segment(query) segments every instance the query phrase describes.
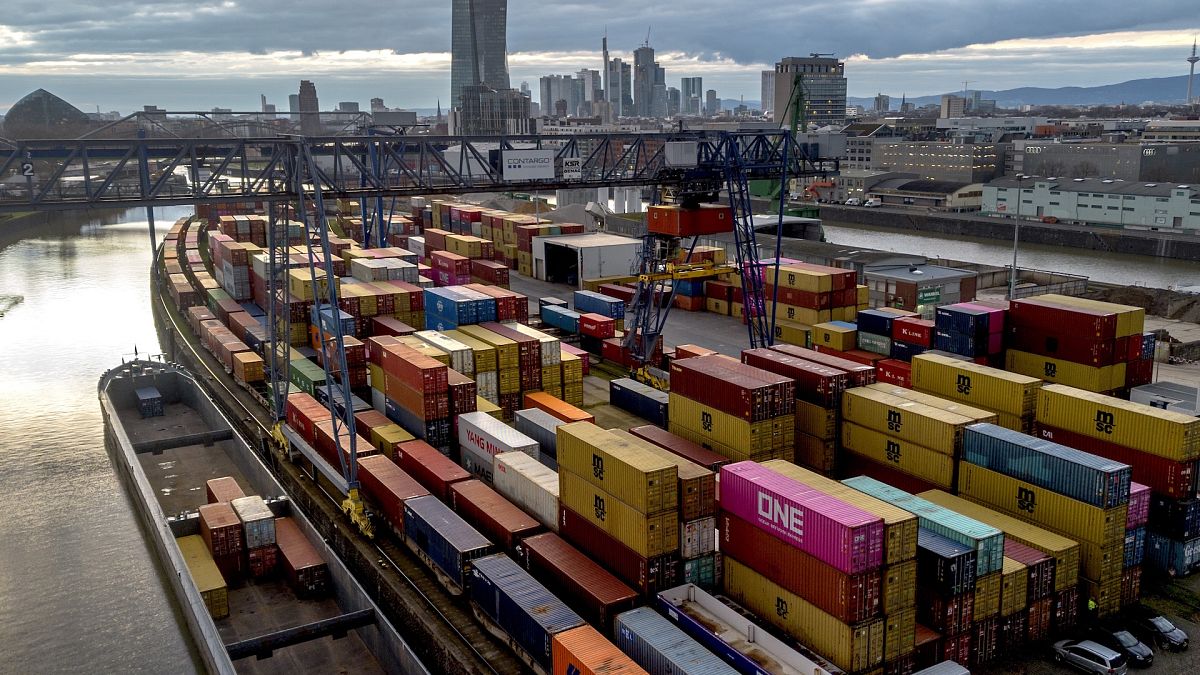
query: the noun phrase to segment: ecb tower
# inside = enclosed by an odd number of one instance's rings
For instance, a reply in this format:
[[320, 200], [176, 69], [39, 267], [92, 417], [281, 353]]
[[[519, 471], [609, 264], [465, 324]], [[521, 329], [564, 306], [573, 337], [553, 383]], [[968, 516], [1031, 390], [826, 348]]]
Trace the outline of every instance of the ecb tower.
[[452, 0], [452, 43], [451, 86], [452, 106], [459, 106], [464, 87], [483, 85], [495, 89], [510, 89], [510, 83], [506, 59], [506, 30], [507, 0]]

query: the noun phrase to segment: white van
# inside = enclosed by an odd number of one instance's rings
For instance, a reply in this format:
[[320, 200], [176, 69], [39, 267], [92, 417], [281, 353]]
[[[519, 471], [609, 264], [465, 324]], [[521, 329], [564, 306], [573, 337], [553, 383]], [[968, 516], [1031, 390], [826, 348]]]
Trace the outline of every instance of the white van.
[[844, 204], [851, 206], [862, 206], [862, 200], [855, 197], [853, 197], [846, 200]]
[[864, 207], [872, 208], [879, 207], [883, 204], [879, 198], [868, 198], [863, 204]]

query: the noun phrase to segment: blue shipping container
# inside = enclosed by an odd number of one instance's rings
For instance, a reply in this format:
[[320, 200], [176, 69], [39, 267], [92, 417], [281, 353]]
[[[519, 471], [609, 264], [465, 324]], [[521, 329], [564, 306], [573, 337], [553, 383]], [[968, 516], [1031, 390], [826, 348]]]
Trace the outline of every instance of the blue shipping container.
[[677, 280], [673, 282], [674, 288], [677, 294], [687, 297], [696, 297], [704, 295], [704, 280]]
[[667, 673], [683, 675], [736, 675], [737, 671], [710, 652], [668, 620], [647, 606], [622, 613], [615, 618], [614, 644], [649, 673]]
[[1183, 500], [1178, 500], [1152, 492], [1149, 517], [1148, 521], [1151, 529], [1174, 539], [1185, 540], [1200, 537], [1200, 500], [1195, 499]]
[[594, 313], [616, 319], [623, 319], [625, 315], [625, 304], [622, 300], [596, 292], [588, 291], [575, 291], [573, 295], [573, 305], [576, 312], [583, 313]]
[[1160, 573], [1183, 577], [1190, 574], [1200, 566], [1200, 538], [1185, 540], [1176, 540], [1154, 532], [1147, 532], [1145, 548], [1145, 564]]
[[976, 553], [973, 548], [935, 533], [925, 528], [919, 528], [917, 554], [917, 584], [934, 591], [943, 597], [948, 598], [975, 590]]
[[919, 521], [919, 527], [928, 529], [942, 536], [975, 549], [977, 566], [976, 577], [1000, 570], [1003, 564], [1004, 550], [1004, 534], [998, 529], [866, 476], [859, 476], [841, 481], [845, 485], [890, 503], [917, 516]]
[[1135, 566], [1141, 564], [1144, 558], [1146, 535], [1146, 529], [1145, 526], [1126, 530], [1124, 542], [1124, 556], [1123, 567], [1126, 568]]
[[947, 305], [936, 308], [935, 313], [935, 329], [939, 331], [954, 332], [986, 342], [986, 336], [992, 332], [990, 325], [991, 313], [983, 310], [965, 307], [958, 305]]
[[465, 589], [470, 561], [495, 553], [495, 546], [433, 495], [407, 500], [404, 505], [404, 518], [405, 538], [409, 546], [423, 552], [433, 564], [461, 589]]
[[333, 334], [339, 325], [342, 335], [355, 335], [355, 318], [350, 314], [339, 309], [335, 315], [328, 305], [314, 305], [311, 310], [312, 323], [318, 326], [326, 332]]
[[668, 394], [630, 378], [620, 378], [610, 381], [610, 404], [644, 419], [662, 428], [666, 428], [668, 421]]
[[568, 607], [506, 555], [498, 554], [475, 560], [470, 576], [469, 588], [471, 601], [537, 663], [550, 672], [552, 666], [552, 639], [557, 633], [583, 625], [583, 619]]
[[257, 318], [260, 317], [264, 317], [266, 314], [264, 310], [256, 304], [252, 302], [239, 303], [243, 310], [247, 312], [249, 316]]
[[977, 339], [969, 335], [955, 331], [944, 331], [938, 328], [934, 335], [934, 345], [935, 349], [973, 358], [987, 355], [988, 349], [988, 340], [986, 336], [982, 339]]
[[967, 426], [963, 436], [963, 460], [1005, 475], [1019, 479], [1100, 508], [1107, 509], [1128, 503], [1132, 468], [1128, 465], [995, 425], [986, 423]]
[[910, 362], [914, 356], [919, 355], [928, 350], [925, 347], [900, 341], [901, 340], [892, 340], [890, 358]]
[[[331, 394], [334, 399], [334, 405], [339, 414], [345, 416], [345, 391], [341, 385], [321, 385], [316, 387], [315, 386], [316, 394], [315, 398], [327, 407]], [[357, 413], [372, 409], [371, 405], [354, 394], [350, 394], [350, 400], [353, 413]]]
[[898, 316], [889, 312], [878, 310], [869, 309], [857, 311], [856, 324], [859, 331], [890, 337], [893, 333], [893, 323]]
[[427, 420], [401, 406], [391, 398], [387, 398], [385, 402], [385, 415], [393, 422], [399, 425], [418, 438], [425, 440], [428, 444], [442, 451], [443, 454], [448, 454], [451, 432], [450, 419]]
[[569, 333], [579, 333], [579, 313], [563, 307], [553, 306], [543, 306], [540, 313], [542, 321], [548, 325], [558, 328]]

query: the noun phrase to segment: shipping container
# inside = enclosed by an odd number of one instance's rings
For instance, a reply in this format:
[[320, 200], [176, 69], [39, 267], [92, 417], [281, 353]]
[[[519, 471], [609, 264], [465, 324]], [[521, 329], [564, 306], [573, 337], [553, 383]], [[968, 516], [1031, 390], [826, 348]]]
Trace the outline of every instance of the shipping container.
[[587, 519], [642, 556], [651, 557], [677, 552], [679, 545], [678, 513], [670, 510], [651, 515], [644, 513], [568, 470], [559, 474], [561, 504]]
[[249, 496], [231, 500], [230, 505], [241, 522], [247, 550], [271, 546], [275, 545], [275, 527], [274, 514], [260, 496]]
[[1004, 533], [995, 527], [871, 478], [860, 476], [841, 481], [846, 485], [870, 495], [893, 504], [916, 515], [921, 527], [976, 550], [977, 576], [999, 571], [1002, 566]]
[[656, 426], [664, 428], [668, 425], [668, 394], [630, 378], [617, 378], [610, 381], [609, 386], [609, 400], [611, 405], [631, 413], [650, 422]]
[[670, 370], [671, 393], [699, 402], [748, 423], [760, 422], [784, 415], [790, 415], [794, 412], [796, 383], [793, 379], [750, 366], [722, 355], [712, 355], [673, 361]]
[[556, 633], [553, 637], [552, 646], [553, 675], [645, 675], [646, 671], [639, 666], [593, 627], [585, 625], [576, 628]]
[[404, 502], [404, 527], [406, 544], [437, 572], [452, 593], [460, 593], [464, 590], [472, 561], [494, 553], [496, 548], [491, 542], [436, 498], [432, 496], [412, 498]]
[[395, 463], [440, 500], [445, 501], [449, 499], [449, 486], [455, 482], [470, 479], [471, 474], [424, 441], [417, 440], [399, 444], [396, 448]]
[[915, 558], [907, 561], [886, 566], [882, 568], [882, 583], [883, 599], [882, 608], [885, 615], [892, 614], [914, 607], [916, 603], [917, 571], [917, 564]]
[[1042, 552], [1055, 559], [1053, 591], [1061, 591], [1076, 585], [1079, 579], [1080, 544], [1063, 536], [992, 509], [942, 491], [935, 490], [919, 494], [919, 498], [995, 528], [1004, 531], [1005, 555], [1010, 555], [1009, 544], [1014, 541]]
[[929, 483], [947, 489], [953, 489], [956, 466], [956, 461], [951, 455], [929, 449], [847, 421], [841, 424], [841, 436], [842, 446], [874, 461], [897, 469]]
[[514, 452], [497, 455], [493, 458], [493, 481], [495, 489], [549, 529], [556, 531], [558, 526], [558, 511], [559, 481], [558, 474], [525, 453]]
[[552, 669], [552, 639], [555, 634], [584, 625], [583, 619], [570, 609], [506, 555], [498, 554], [476, 559], [469, 573], [469, 594], [473, 605], [506, 637], [509, 644], [516, 647], [536, 665], [548, 671]]
[[227, 502], [246, 496], [234, 478], [226, 476], [218, 478], [212, 479], [206, 481], [206, 491], [207, 503], [214, 503]]
[[952, 456], [960, 445], [963, 429], [974, 421], [967, 417], [869, 388], [863, 387], [847, 390], [842, 401], [842, 419]]
[[471, 448], [489, 459], [498, 454], [510, 452], [523, 452], [535, 458], [541, 448], [536, 441], [491, 416], [481, 412], [472, 412], [458, 415], [458, 442], [462, 448]]
[[848, 374], [843, 371], [765, 348], [743, 350], [742, 363], [795, 380], [795, 397], [798, 404], [802, 401], [825, 408], [836, 407], [840, 401], [842, 393], [847, 387]]
[[812, 337], [813, 343], [823, 345], [839, 351], [848, 351], [856, 348], [857, 340], [857, 329], [855, 325], [839, 321], [814, 324]]
[[682, 568], [677, 553], [648, 557], [641, 555], [581, 515], [560, 504], [558, 524], [560, 536], [611, 571], [623, 581], [644, 595], [651, 595], [661, 590], [680, 584]]
[[236, 513], [227, 502], [219, 502], [198, 507], [199, 517], [200, 533], [211, 554], [217, 559], [227, 556], [238, 556], [242, 553], [244, 540], [242, 524]]
[[848, 373], [848, 386], [861, 387], [876, 382], [875, 367], [843, 358], [837, 356], [794, 345], [781, 344], [772, 346], [771, 349], [787, 355], [798, 357], [812, 362], [842, 370]]
[[613, 619], [618, 614], [638, 605], [637, 592], [565, 540], [552, 532], [525, 538], [518, 546], [515, 553], [516, 560], [587, 621], [598, 626], [606, 632], [611, 632]]
[[1141, 565], [1144, 558], [1146, 535], [1146, 528], [1141, 527], [1126, 530], [1124, 541], [1123, 567], [1127, 568]]
[[1000, 616], [1007, 616], [1026, 609], [1028, 601], [1030, 568], [1022, 563], [1006, 555], [1001, 575], [999, 608], [998, 612]]
[[1038, 405], [1038, 421], [1043, 424], [1114, 443], [1178, 462], [1188, 461], [1200, 455], [1200, 419], [1177, 413], [1058, 385], [1051, 385], [1041, 389]]
[[1116, 444], [1109, 441], [1037, 422], [1034, 430], [1037, 437], [1132, 466], [1132, 480], [1148, 485], [1156, 492], [1175, 498], [1190, 498], [1196, 494], [1197, 473], [1196, 469], [1197, 459], [1181, 462]]
[[933, 354], [923, 354], [913, 359], [913, 387], [918, 390], [960, 401], [989, 410], [1007, 413], [1018, 418], [1032, 417], [1035, 407], [1037, 391], [1042, 385], [1041, 379], [1012, 373], [967, 361], [959, 360]]
[[853, 574], [848, 574], [785, 542], [744, 520], [723, 511], [719, 519], [720, 548], [730, 556], [822, 610], [846, 623], [854, 623], [878, 616], [883, 609], [882, 575], [879, 569]]
[[229, 615], [228, 593], [226, 583], [207, 548], [203, 539], [198, 535], [179, 537], [176, 541], [193, 581], [211, 617], [215, 620], [223, 619]]
[[911, 656], [915, 649], [916, 609], [913, 607], [883, 616], [885, 624], [884, 631], [884, 646], [885, 672], [911, 672], [912, 662], [907, 657]]
[[736, 675], [736, 671], [702, 646], [665, 618], [648, 607], [632, 609], [617, 616], [614, 634], [616, 645], [649, 673], [669, 673], [683, 675]]
[[1141, 527], [1146, 524], [1150, 513], [1151, 491], [1149, 486], [1136, 482], [1131, 482], [1127, 518], [1127, 528]]
[[538, 443], [541, 454], [553, 460], [554, 464], [551, 468], [557, 469], [557, 452], [556, 429], [565, 422], [537, 408], [513, 411], [515, 429]]
[[659, 427], [648, 425], [630, 428], [630, 433], [661, 448], [714, 472], [719, 472], [721, 466], [730, 463], [730, 459]]
[[884, 623], [882, 619], [873, 619], [849, 626], [734, 559], [726, 557], [725, 582], [726, 595], [844, 670], [850, 672], [862, 672], [882, 665], [884, 650]]
[[402, 537], [404, 533], [403, 502], [409, 499], [429, 495], [430, 491], [419, 483], [386, 457], [380, 455], [359, 459], [358, 476], [365, 495], [375, 506], [398, 535]]
[[1006, 369], [1013, 372], [1039, 377], [1046, 381], [1094, 392], [1106, 392], [1126, 387], [1127, 366], [1124, 362], [1109, 366], [1092, 366], [1056, 358], [1034, 354], [1010, 348], [1006, 352]]
[[794, 413], [759, 422], [749, 422], [673, 392], [669, 392], [669, 429], [675, 434], [704, 438], [720, 453], [736, 459], [751, 458], [794, 446]]
[[918, 534], [918, 518], [909, 512], [836, 481], [782, 460], [774, 460], [762, 463], [763, 467], [787, 477], [882, 519], [883, 523], [883, 564], [888, 565], [915, 558], [917, 554]]
[[1151, 529], [1162, 534], [1178, 539], [1191, 539], [1200, 536], [1200, 500], [1195, 499], [1177, 500], [1160, 495], [1152, 495], [1149, 510], [1149, 521]]
[[276, 519], [276, 537], [279, 550], [279, 558], [289, 584], [298, 595], [304, 598], [325, 596], [329, 590], [329, 574], [328, 565], [292, 518], [285, 517]]
[[924, 586], [918, 586], [917, 618], [921, 623], [947, 635], [957, 635], [969, 630], [973, 619], [974, 594], [970, 593], [953, 596], [942, 596]]
[[1151, 530], [1147, 535], [1145, 549], [1145, 564], [1154, 571], [1174, 577], [1180, 577], [1189, 575], [1200, 567], [1200, 538], [1184, 540], [1173, 539]]
[[494, 490], [478, 480], [459, 481], [451, 486], [449, 504], [459, 515], [479, 529], [480, 533], [507, 550], [512, 550], [519, 541], [542, 530], [542, 526], [537, 521]]
[[680, 517], [684, 522], [715, 515], [717, 509], [716, 496], [716, 477], [715, 473], [638, 437], [627, 431], [615, 429], [608, 432], [676, 466], [678, 473], [678, 505]]
[[964, 435], [962, 459], [976, 465], [1056, 492], [1099, 508], [1110, 508], [1128, 503], [1132, 468], [1128, 465], [991, 424], [977, 424], [968, 427]]
[[641, 443], [623, 439], [587, 421], [561, 425], [557, 429], [557, 448], [560, 470], [572, 473], [644, 514], [653, 514], [678, 508], [678, 471], [675, 464], [648, 450]]
[[921, 528], [917, 551], [918, 587], [929, 590], [945, 598], [975, 591], [976, 553], [975, 549], [937, 534], [925, 528]]

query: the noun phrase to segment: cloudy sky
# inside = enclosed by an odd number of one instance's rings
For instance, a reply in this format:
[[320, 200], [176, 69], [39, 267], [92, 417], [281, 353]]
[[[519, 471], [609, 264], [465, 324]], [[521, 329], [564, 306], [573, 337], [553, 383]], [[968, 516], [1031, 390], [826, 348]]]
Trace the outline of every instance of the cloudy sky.
[[[613, 55], [626, 57], [649, 36], [674, 87], [682, 76], [699, 75], [724, 98], [759, 99], [759, 72], [781, 56], [830, 51], [845, 59], [851, 96], [933, 94], [962, 89], [963, 79], [978, 89], [1106, 84], [1140, 78], [1187, 74], [1185, 60], [1200, 21], [1184, 0], [1144, 0], [1134, 3], [1106, 0], [1051, 2], [1028, 0], [848, 0], [819, 4], [761, 0], [750, 3], [727, 0], [607, 0], [603, 2], [509, 0], [508, 42], [514, 86], [525, 80], [536, 90], [538, 75], [600, 67], [600, 38], [607, 29]], [[315, 79], [323, 110], [343, 100], [365, 101], [381, 95], [388, 105], [423, 109], [447, 100], [449, 87], [450, 3], [443, 0], [225, 0], [5, 0], [0, 17], [0, 112], [38, 86], [51, 90], [84, 110], [129, 111], [149, 103], [175, 110], [212, 108], [257, 109], [261, 92], [283, 110], [301, 78]]]

